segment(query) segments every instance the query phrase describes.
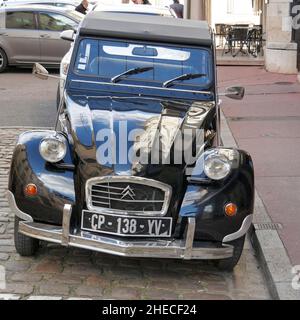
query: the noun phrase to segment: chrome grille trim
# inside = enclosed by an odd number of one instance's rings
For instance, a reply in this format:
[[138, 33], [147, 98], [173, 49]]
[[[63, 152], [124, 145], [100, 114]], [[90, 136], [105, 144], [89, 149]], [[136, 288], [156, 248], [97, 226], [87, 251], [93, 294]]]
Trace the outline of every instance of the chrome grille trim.
[[[169, 185], [153, 180], [140, 177], [128, 176], [106, 176], [104, 177], [98, 177], [89, 179], [86, 183], [85, 191], [87, 208], [92, 211], [107, 213], [115, 213], [127, 215], [146, 216], [165, 216], [169, 208], [172, 195], [172, 189]], [[144, 185], [160, 190], [164, 193], [164, 200], [128, 200], [114, 197], [123, 194], [116, 191], [124, 191], [124, 189], [112, 185], [117, 182], [139, 185], [142, 187]], [[122, 210], [111, 208], [110, 200], [126, 203], [151, 203], [155, 204], [162, 203], [162, 207], [161, 211], [136, 211]], [[109, 195], [106, 197], [95, 194], [96, 192]], [[101, 205], [95, 207], [95, 203]], [[111, 186], [107, 185], [100, 185], [103, 184], [111, 184]]]

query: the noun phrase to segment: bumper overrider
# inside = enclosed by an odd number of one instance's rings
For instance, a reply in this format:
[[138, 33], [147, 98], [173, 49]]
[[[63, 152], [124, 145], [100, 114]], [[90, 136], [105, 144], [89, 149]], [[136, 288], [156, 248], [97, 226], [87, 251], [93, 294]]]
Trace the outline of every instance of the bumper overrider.
[[128, 257], [155, 258], [165, 258], [190, 260], [194, 259], [201, 260], [206, 260], [225, 259], [233, 256], [234, 247], [228, 243], [245, 235], [251, 226], [253, 215], [249, 215], [245, 218], [241, 227], [237, 232], [228, 235], [223, 239], [223, 243], [198, 241], [194, 240], [195, 236], [196, 218], [188, 218], [187, 231], [184, 239], [180, 240], [173, 239], [169, 240], [149, 240], [145, 241], [135, 240], [121, 240], [109, 237], [101, 236], [85, 231], [80, 231], [75, 234], [70, 232], [70, 223], [72, 211], [72, 206], [68, 204], [65, 205], [63, 211], [63, 222], [61, 228], [54, 225], [34, 222], [31, 216], [23, 212], [17, 207], [13, 193], [8, 191], [8, 199], [12, 212], [22, 220], [19, 224], [19, 232], [27, 236], [41, 240], [59, 244], [66, 247], [75, 247], [99, 252]]

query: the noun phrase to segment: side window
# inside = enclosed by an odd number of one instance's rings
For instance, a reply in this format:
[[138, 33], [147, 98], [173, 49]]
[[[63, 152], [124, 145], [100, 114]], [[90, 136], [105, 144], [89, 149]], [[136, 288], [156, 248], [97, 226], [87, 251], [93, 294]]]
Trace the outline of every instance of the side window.
[[11, 29], [35, 29], [35, 25], [34, 14], [33, 12], [25, 12], [18, 11], [14, 12], [7, 12], [6, 15], [6, 28]]
[[0, 12], [0, 29], [5, 28], [5, 19], [6, 21], [5, 17], [5, 13], [4, 12]]
[[41, 30], [56, 31], [62, 31], [70, 29], [74, 29], [77, 25], [77, 23], [71, 19], [67, 17], [60, 14], [54, 13], [40, 13], [39, 16], [39, 29]]

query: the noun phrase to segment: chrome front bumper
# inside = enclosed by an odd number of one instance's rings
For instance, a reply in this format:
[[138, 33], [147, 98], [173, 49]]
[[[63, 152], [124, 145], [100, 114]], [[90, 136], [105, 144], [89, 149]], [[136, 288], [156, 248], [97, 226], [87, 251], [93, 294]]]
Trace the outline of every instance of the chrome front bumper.
[[233, 246], [225, 244], [217, 244], [206, 242], [194, 241], [195, 227], [195, 218], [188, 218], [188, 226], [185, 240], [161, 240], [143, 241], [135, 240], [127, 241], [96, 235], [89, 232], [81, 231], [76, 234], [70, 233], [70, 221], [72, 209], [70, 205], [65, 205], [63, 213], [63, 227], [56, 227], [52, 225], [37, 223], [30, 221], [24, 221], [19, 223], [19, 232], [27, 236], [38, 239], [59, 244], [65, 246], [81, 248], [120, 256], [148, 258], [163, 258], [193, 260], [191, 259], [205, 260], [230, 258], [233, 254]]

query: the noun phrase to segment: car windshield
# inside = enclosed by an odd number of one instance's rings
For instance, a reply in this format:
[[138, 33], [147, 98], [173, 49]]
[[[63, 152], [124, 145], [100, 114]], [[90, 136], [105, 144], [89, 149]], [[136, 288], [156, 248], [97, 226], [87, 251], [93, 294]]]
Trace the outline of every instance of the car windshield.
[[132, 69], [146, 69], [146, 71], [126, 74], [127, 75], [118, 79], [123, 82], [128, 81], [134, 82], [139, 81], [147, 82], [147, 85], [162, 86], [165, 82], [178, 77], [189, 74], [202, 74], [203, 76], [176, 82], [173, 86], [196, 86], [199, 90], [199, 86], [204, 89], [210, 86], [213, 78], [212, 71], [211, 53], [209, 49], [168, 45], [154, 45], [135, 42], [100, 40], [86, 38], [80, 42], [75, 64], [75, 73], [84, 76], [91, 76], [101, 78], [110, 81], [115, 77], [124, 73]]

